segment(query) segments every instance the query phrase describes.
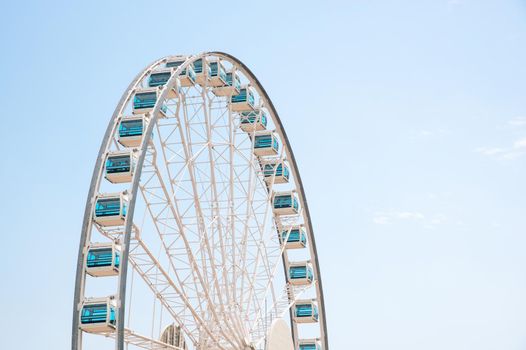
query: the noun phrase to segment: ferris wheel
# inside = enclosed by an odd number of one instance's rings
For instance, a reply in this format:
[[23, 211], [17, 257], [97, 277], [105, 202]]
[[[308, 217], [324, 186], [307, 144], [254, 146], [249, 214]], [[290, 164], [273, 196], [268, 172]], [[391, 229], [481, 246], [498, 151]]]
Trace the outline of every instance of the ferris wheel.
[[235, 57], [220, 51], [190, 56], [171, 56], [155, 61], [136, 76], [122, 96], [110, 121], [99, 151], [88, 194], [81, 235], [77, 266], [72, 327], [72, 349], [159, 349], [198, 350], [211, 349], [328, 350], [327, 330], [321, 278], [312, 225], [300, 176], [288, 138], [269, 96], [251, 71]]

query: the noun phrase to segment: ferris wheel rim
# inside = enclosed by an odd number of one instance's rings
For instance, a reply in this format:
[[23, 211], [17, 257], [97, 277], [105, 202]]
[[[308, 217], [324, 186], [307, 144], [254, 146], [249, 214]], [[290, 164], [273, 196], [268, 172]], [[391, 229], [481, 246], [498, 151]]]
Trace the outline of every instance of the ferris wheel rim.
[[[301, 200], [310, 244], [311, 256], [315, 263], [317, 300], [320, 310], [320, 323], [324, 349], [328, 349], [328, 340], [324, 301], [319, 264], [310, 214], [303, 185], [293, 151], [278, 113], [270, 98], [262, 85], [257, 78], [243, 62], [228, 53], [213, 51], [186, 57], [185, 63], [178, 67], [172, 79], [186, 67], [195, 61], [213, 55], [227, 59], [239, 67], [248, 78], [261, 97], [265, 100], [265, 105], [269, 109], [278, 132], [285, 144], [289, 163], [293, 172], [297, 189]], [[87, 199], [80, 245], [75, 286], [74, 308], [72, 336], [72, 349], [77, 349], [79, 332], [78, 325], [78, 310], [81, 299], [80, 288], [83, 266], [82, 251], [86, 244], [93, 206], [93, 199], [96, 193], [97, 187], [100, 184], [103, 164], [103, 158], [111, 141], [111, 136], [123, 107], [135, 90], [141, 79], [157, 65], [170, 58], [170, 56], [155, 61], [138, 74], [122, 96], [108, 125], [96, 162]], [[124, 320], [126, 299], [126, 285], [128, 262], [128, 258], [135, 206], [135, 202], [138, 196], [138, 188], [140, 184], [140, 177], [144, 163], [147, 145], [154, 127], [158, 123], [160, 106], [158, 102], [151, 114], [151, 118], [144, 136], [147, 142], [143, 142], [137, 165], [137, 171], [132, 178], [131, 195], [126, 223], [122, 257], [122, 272], [119, 277], [119, 297], [118, 320]], [[124, 349], [124, 322], [118, 322], [117, 335], [117, 349]], [[166, 99], [167, 91], [165, 88], [158, 100]], [[288, 309], [292, 320], [292, 309]], [[294, 332], [293, 327], [290, 332]]]
[[91, 223], [91, 218], [92, 202], [100, 180], [100, 173], [103, 162], [102, 160], [108, 145], [111, 140], [111, 134], [116, 122], [120, 115], [123, 107], [129, 98], [129, 96], [144, 75], [156, 65], [163, 61], [158, 59], [152, 62], [134, 77], [122, 95], [110, 119], [103, 138], [95, 164], [91, 179], [84, 211], [77, 261], [73, 307], [72, 334], [72, 350], [77, 350], [79, 343], [79, 309], [81, 298], [82, 285], [86, 276], [83, 276], [84, 269], [83, 266], [84, 261], [83, 257], [88, 235], [88, 228]]

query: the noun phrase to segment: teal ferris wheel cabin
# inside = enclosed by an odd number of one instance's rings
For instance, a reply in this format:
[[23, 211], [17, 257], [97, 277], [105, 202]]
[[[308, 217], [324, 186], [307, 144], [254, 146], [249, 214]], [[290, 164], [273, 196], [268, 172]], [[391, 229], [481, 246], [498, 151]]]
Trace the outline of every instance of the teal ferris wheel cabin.
[[291, 226], [286, 228], [282, 230], [280, 234], [280, 238], [281, 244], [284, 244], [287, 249], [298, 249], [305, 248], [307, 244], [307, 234], [305, 229], [303, 225], [298, 225], [296, 226]]
[[[183, 69], [179, 75], [180, 79], [179, 79], [181, 87], [188, 87], [193, 86], [196, 82], [196, 74], [194, 70], [192, 65], [188, 65], [187, 67]], [[173, 60], [165, 62], [165, 67], [171, 69], [171, 72], [175, 72], [179, 66], [185, 63], [185, 59], [177, 59]], [[156, 73], [151, 73], [154, 74]]]
[[124, 225], [126, 217], [128, 202], [128, 196], [127, 192], [119, 192], [121, 193], [100, 194], [95, 201], [93, 216], [96, 223], [102, 226], [119, 226]]
[[90, 276], [95, 277], [117, 276], [119, 273], [121, 255], [120, 246], [113, 242], [108, 243], [93, 243], [88, 247], [86, 255], [86, 271]]
[[319, 318], [318, 306], [315, 301], [311, 300], [298, 300], [295, 304], [294, 309], [294, 313], [295, 321], [299, 323], [314, 323], [318, 322]]
[[112, 332], [115, 330], [116, 326], [117, 307], [115, 298], [111, 295], [110, 297], [100, 298], [86, 298], [82, 304], [80, 315], [80, 328], [84, 331], [90, 333]]
[[253, 137], [254, 142], [253, 146], [254, 150], [254, 154], [257, 156], [274, 156], [278, 155], [279, 151], [279, 141], [277, 137], [274, 132], [270, 131], [257, 132]]
[[114, 183], [127, 183], [131, 181], [136, 167], [137, 159], [137, 150], [133, 149], [132, 150], [114, 151], [110, 152], [106, 155], [105, 168], [105, 177], [109, 182]]
[[244, 112], [253, 111], [255, 108], [255, 103], [256, 105], [255, 99], [254, 90], [251, 86], [247, 85], [243, 85], [239, 90], [239, 94], [232, 96], [230, 100], [231, 110], [237, 112]]
[[239, 75], [235, 69], [230, 70], [232, 71], [227, 72], [225, 80], [226, 84], [223, 86], [214, 88], [213, 93], [217, 96], [229, 96], [236, 95], [240, 94], [241, 84]]
[[[133, 114], [142, 114], [151, 112], [155, 106], [158, 96], [161, 90], [158, 86], [157, 88], [153, 88], [141, 89], [135, 92], [133, 103]], [[160, 113], [164, 118], [166, 115], [167, 108], [165, 104], [162, 104], [160, 108]], [[176, 95], [175, 91], [170, 94]], [[170, 91], [174, 91], [173, 89]]]
[[274, 193], [273, 198], [273, 208], [274, 214], [279, 215], [293, 215], [298, 214], [299, 210], [299, 203], [297, 193], [293, 191], [288, 191], [286, 192], [278, 192]]
[[143, 138], [143, 134], [147, 126], [148, 119], [146, 115], [142, 114], [140, 115], [128, 116], [121, 118], [118, 128], [118, 143], [123, 146], [131, 148], [140, 146]]
[[308, 285], [312, 283], [314, 279], [313, 269], [310, 263], [308, 261], [304, 262], [294, 262], [289, 263], [289, 267], [288, 276], [290, 283], [296, 285]]
[[266, 129], [267, 123], [267, 116], [263, 110], [259, 109], [260, 110], [256, 110], [247, 112], [241, 112], [240, 127], [243, 131], [247, 132], [262, 131]]
[[289, 182], [290, 175], [290, 171], [288, 166], [285, 161], [280, 161], [271, 160], [267, 161], [262, 161], [262, 168], [265, 180], [269, 184], [284, 184]]

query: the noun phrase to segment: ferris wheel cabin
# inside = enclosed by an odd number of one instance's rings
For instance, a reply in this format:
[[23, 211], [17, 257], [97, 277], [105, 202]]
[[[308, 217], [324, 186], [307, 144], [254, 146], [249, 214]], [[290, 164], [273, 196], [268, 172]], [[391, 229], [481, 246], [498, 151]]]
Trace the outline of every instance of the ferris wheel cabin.
[[120, 192], [122, 193], [102, 194], [96, 197], [94, 215], [94, 221], [101, 226], [115, 226], [124, 225], [126, 216], [128, 201], [128, 197], [127, 192]]
[[82, 304], [80, 315], [80, 327], [83, 331], [91, 333], [103, 333], [114, 332], [116, 327], [116, 313], [117, 309], [115, 300], [113, 296], [103, 298], [86, 298]]
[[[196, 79], [196, 75], [192, 66], [190, 65], [183, 69], [182, 71], [179, 75], [180, 84], [182, 87], [186, 87], [193, 86], [195, 83]], [[177, 60], [167, 61], [165, 65], [166, 68], [171, 68], [176, 69], [185, 62], [184, 58], [183, 60]]]
[[307, 285], [311, 284], [314, 278], [314, 275], [312, 267], [309, 262], [296, 262], [294, 263], [290, 263], [288, 273], [289, 282], [294, 285]]
[[[157, 101], [158, 96], [160, 93], [160, 88], [156, 87], [158, 88], [153, 88], [138, 90], [135, 94], [133, 101], [133, 107], [132, 111], [134, 115], [139, 114], [143, 114], [152, 111]], [[161, 116], [166, 116], [167, 107], [163, 104], [160, 109]]]
[[261, 110], [256, 111], [241, 112], [240, 117], [240, 127], [243, 131], [247, 132], [260, 131], [265, 130], [267, 125], [267, 115]]
[[221, 60], [217, 60], [209, 63], [210, 69], [210, 80], [209, 85], [213, 87], [222, 87], [226, 85], [227, 85], [227, 78], [226, 71], [223, 64], [222, 64]]
[[320, 341], [317, 339], [302, 339], [300, 340], [299, 341], [299, 350], [322, 350], [322, 347]]
[[294, 318], [297, 323], [313, 323], [318, 322], [319, 316], [318, 312], [318, 308], [315, 302], [311, 300], [299, 300], [295, 302], [294, 313]]
[[172, 71], [171, 69], [162, 69], [164, 70], [155, 71], [151, 73], [148, 79], [148, 85], [149, 87], [153, 87], [164, 86], [169, 79], [170, 79]]
[[273, 198], [273, 210], [276, 215], [293, 215], [299, 213], [299, 204], [298, 200], [297, 195], [294, 191], [290, 191], [286, 192], [280, 192], [274, 193]]
[[114, 276], [119, 274], [120, 260], [120, 247], [113, 243], [94, 243], [88, 247], [86, 255], [86, 272], [90, 275], [94, 277]]
[[285, 244], [286, 249], [296, 249], [305, 248], [307, 241], [307, 237], [305, 229], [303, 226], [292, 226], [282, 231], [280, 235], [280, 240], [282, 244]]
[[209, 82], [211, 74], [211, 69], [209, 64], [207, 60], [205, 59], [199, 59], [194, 61], [193, 66], [194, 71], [196, 75], [196, 81], [199, 85], [204, 86], [209, 84]]
[[255, 106], [255, 100], [253, 88], [247, 85], [244, 85], [239, 90], [239, 94], [232, 96], [230, 102], [231, 110], [237, 112], [250, 111], [254, 110]]
[[143, 132], [146, 128], [146, 122], [144, 116], [134, 116], [130, 117], [126, 117], [122, 118], [119, 124], [118, 133], [118, 142], [122, 145], [126, 147], [139, 147], [142, 141]]
[[[163, 87], [168, 81], [173, 73], [173, 69], [160, 69], [162, 70], [157, 70], [151, 73], [148, 79], [148, 87]], [[170, 89], [167, 95], [168, 98], [176, 98], [178, 94], [175, 86]]]
[[135, 169], [137, 161], [137, 150], [132, 150], [130, 151], [121, 151], [111, 152], [107, 154], [105, 165], [105, 178], [112, 183], [122, 183], [131, 182]]
[[279, 150], [279, 142], [276, 135], [272, 132], [261, 132], [254, 135], [254, 154], [257, 156], [268, 156], [277, 155]]
[[262, 164], [262, 168], [265, 181], [269, 184], [273, 183], [278, 184], [289, 183], [290, 173], [288, 166], [282, 161], [280, 162], [273, 161], [267, 162]]
[[235, 95], [239, 94], [241, 86], [240, 78], [236, 70], [231, 71], [226, 73], [226, 85], [221, 87], [217, 87], [213, 89], [213, 93], [217, 96], [228, 96]]

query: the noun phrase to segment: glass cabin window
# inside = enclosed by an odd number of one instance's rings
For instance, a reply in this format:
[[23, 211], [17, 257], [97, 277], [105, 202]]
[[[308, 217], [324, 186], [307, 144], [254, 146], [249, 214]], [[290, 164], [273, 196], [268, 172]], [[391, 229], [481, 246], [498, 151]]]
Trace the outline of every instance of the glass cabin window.
[[224, 68], [217, 62], [212, 62], [209, 64], [210, 68], [210, 75], [213, 77], [218, 76], [225, 81], [227, 77]]
[[[184, 63], [184, 61], [175, 61], [171, 62], [167, 62], [165, 67], [170, 68], [174, 67], [176, 68], [178, 67]], [[190, 77], [195, 78], [195, 74], [193, 70], [190, 67]], [[186, 68], [182, 70], [181, 75], [186, 75]]]
[[254, 149], [255, 148], [268, 148], [273, 146], [273, 147], [276, 151], [279, 149], [279, 145], [276, 139], [271, 135], [260, 135], [255, 137]]
[[231, 73], [233, 72], [229, 72], [225, 74], [227, 75], [226, 76], [225, 80], [228, 86], [233, 86], [237, 89], [239, 90], [241, 86], [241, 84], [239, 76], [236, 74]]
[[113, 263], [113, 252], [112, 248], [101, 248], [99, 249], [89, 249], [87, 256], [87, 267], [98, 267], [111, 266]]
[[110, 323], [115, 325], [116, 321], [116, 313], [114, 308], [112, 307], [110, 307], [110, 316], [109, 321]]
[[218, 72], [218, 62], [211, 62], [210, 64], [211, 76], [217, 76]]
[[152, 87], [161, 86], [165, 84], [169, 79], [172, 73], [168, 72], [163, 72], [161, 73], [153, 73], [150, 75], [149, 82], [149, 86]]
[[296, 209], [298, 208], [298, 204], [297, 199], [290, 195], [283, 195], [279, 196], [274, 197], [274, 207], [277, 208], [288, 208], [293, 207]]
[[157, 93], [155, 92], [149, 92], [145, 93], [137, 93], [134, 98], [134, 107], [137, 108], [150, 108], [154, 107], [157, 99]]
[[166, 65], [167, 68], [178, 67], [185, 62], [183, 61], [170, 61], [172, 62], [167, 62]]
[[283, 168], [282, 164], [279, 164], [276, 169], [277, 170], [274, 170], [276, 165], [274, 164], [266, 164], [264, 167], [264, 176], [266, 177], [270, 177], [274, 175], [274, 172], [276, 176], [282, 176], [283, 174]]
[[248, 99], [248, 103], [253, 106], [254, 106], [255, 102], [255, 98], [252, 92], [250, 91], [249, 90]]
[[81, 323], [85, 324], [96, 323], [102, 323], [106, 322], [107, 312], [107, 304], [95, 304], [93, 305], [88, 305], [83, 307], [81, 314]]
[[[119, 215], [121, 210], [121, 203], [120, 198], [109, 198], [105, 199], [101, 199], [97, 200], [95, 208], [95, 215], [100, 217], [101, 216], [110, 216]], [[125, 208], [123, 205], [123, 215], [125, 215]]]
[[241, 115], [241, 124], [245, 124], [249, 123], [250, 124], [254, 123], [258, 121], [263, 125], [266, 127], [267, 125], [267, 118], [265, 113], [261, 112], [252, 111], [250, 112], [242, 112]]
[[299, 317], [308, 317], [313, 315], [313, 309], [311, 304], [300, 304], [296, 306], [296, 316]]
[[240, 93], [237, 95], [232, 96], [231, 102], [234, 103], [246, 102], [247, 100], [247, 89], [245, 88], [241, 89], [240, 88]]
[[112, 173], [116, 173], [129, 172], [131, 167], [131, 157], [128, 155], [124, 155], [122, 156], [118, 156], [108, 157], [107, 161], [106, 162], [106, 173], [110, 174]]
[[198, 74], [203, 72], [203, 64], [202, 59], [199, 59], [194, 62], [194, 72]]
[[139, 119], [135, 120], [122, 120], [119, 126], [119, 136], [122, 137], [134, 136], [138, 136], [142, 135], [143, 131], [143, 121], [142, 119]]
[[306, 278], [308, 274], [307, 267], [303, 266], [293, 266], [295, 267], [290, 267], [289, 273], [291, 278], [294, 279], [299, 279]]
[[288, 231], [283, 231], [282, 234], [282, 240], [283, 240], [287, 239], [287, 235], [288, 235], [288, 239], [287, 242], [299, 242], [300, 240], [300, 230], [296, 229], [292, 229], [289, 235]]

